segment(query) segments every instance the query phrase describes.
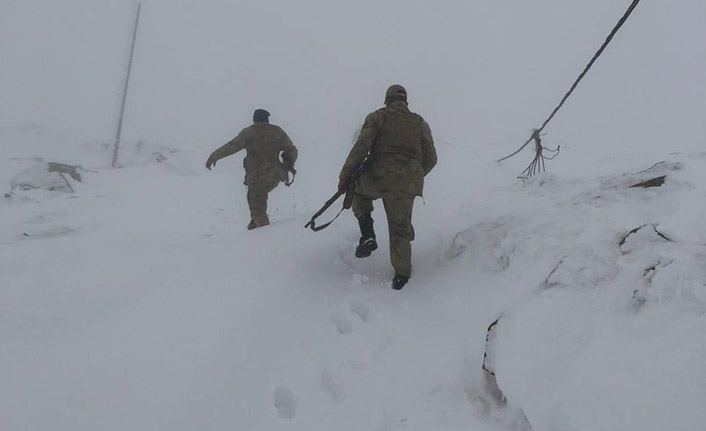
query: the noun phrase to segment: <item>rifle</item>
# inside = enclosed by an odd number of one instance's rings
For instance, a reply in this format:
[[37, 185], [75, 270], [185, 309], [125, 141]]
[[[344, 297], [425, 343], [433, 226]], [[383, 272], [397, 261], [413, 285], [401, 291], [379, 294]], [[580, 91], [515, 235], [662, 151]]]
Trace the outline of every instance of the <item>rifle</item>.
[[[371, 162], [370, 156], [347, 178], [346, 183], [346, 189], [338, 191], [314, 214], [309, 222], [305, 226], [305, 228], [311, 228], [312, 231], [316, 232], [324, 229], [335, 221], [345, 209], [351, 209], [354, 192], [355, 184], [365, 171]], [[316, 226], [315, 220], [320, 216], [343, 195], [345, 195], [342, 207], [332, 220], [322, 225]]]

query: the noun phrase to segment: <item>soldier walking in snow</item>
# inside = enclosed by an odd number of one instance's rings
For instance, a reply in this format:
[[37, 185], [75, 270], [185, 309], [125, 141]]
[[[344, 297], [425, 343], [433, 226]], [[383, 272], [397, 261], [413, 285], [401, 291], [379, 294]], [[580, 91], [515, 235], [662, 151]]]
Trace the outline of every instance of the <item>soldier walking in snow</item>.
[[348, 190], [350, 177], [365, 163], [364, 172], [354, 185], [352, 209], [359, 223], [361, 235], [355, 254], [359, 258], [368, 257], [377, 247], [372, 215], [374, 199], [382, 199], [389, 226], [391, 264], [396, 272], [391, 286], [398, 291], [408, 282], [411, 274], [411, 242], [414, 238], [414, 231], [411, 221], [414, 198], [423, 194], [424, 176], [430, 172], [436, 164], [437, 158], [429, 125], [421, 116], [410, 111], [407, 104], [407, 91], [400, 85], [393, 85], [388, 88], [385, 98], [385, 107], [377, 110], [366, 117], [359, 136], [348, 156], [339, 176], [339, 191]]
[[[294, 165], [298, 155], [298, 151], [284, 131], [278, 126], [269, 124], [270, 113], [263, 109], [256, 109], [253, 115], [254, 124], [243, 129], [236, 137], [213, 152], [206, 161], [206, 168], [210, 170], [221, 159], [245, 149], [247, 153], [243, 162], [246, 174], [244, 184], [248, 187], [247, 196], [251, 218], [247, 228], [250, 230], [270, 224], [266, 211], [268, 194], [282, 181], [289, 185], [288, 172], [296, 173]], [[282, 152], [282, 161], [279, 160]]]

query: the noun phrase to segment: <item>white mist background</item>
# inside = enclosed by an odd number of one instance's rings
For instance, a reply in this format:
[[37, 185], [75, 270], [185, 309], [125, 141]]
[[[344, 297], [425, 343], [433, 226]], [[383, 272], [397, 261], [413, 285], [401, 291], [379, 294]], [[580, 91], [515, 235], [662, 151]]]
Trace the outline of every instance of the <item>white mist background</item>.
[[[551, 111], [629, 4], [628, 0], [507, 2], [311, 1], [273, 1], [259, 2], [151, 0], [144, 2], [123, 134], [125, 141], [149, 140], [208, 153], [250, 122], [252, 110], [262, 106], [272, 113], [271, 121], [284, 127], [302, 150], [302, 162], [321, 164], [335, 176], [352, 136], [367, 112], [381, 106], [385, 87], [396, 82], [408, 87], [411, 108], [426, 117], [438, 142], [475, 147], [482, 157], [498, 158], [516, 149]], [[607, 155], [623, 155], [624, 142], [639, 142], [647, 149], [674, 145], [703, 145], [706, 134], [706, 4], [699, 0], [681, 0], [642, 3], [547, 130], [546, 145], [564, 144], [563, 158], [582, 157], [587, 149]], [[136, 1], [49, 0], [2, 0], [0, 8], [0, 127], [15, 127], [31, 123], [97, 140], [112, 141], [136, 6]], [[528, 159], [520, 157], [517, 168], [522, 168]]]
[[[498, 167], [493, 161], [515, 150], [548, 115], [623, 12], [629, 1], [439, 2], [363, 1], [260, 2], [149, 0], [144, 5], [123, 133], [122, 169], [106, 169], [116, 123], [136, 4], [132, 1], [0, 1], [0, 184], [38, 160], [78, 163], [89, 169], [73, 195], [30, 190], [0, 201], [0, 370], [0, 429], [264, 429], [401, 429], [507, 429], [488, 417], [476, 417], [469, 392], [480, 383], [487, 324], [502, 315], [498, 384], [538, 429], [602, 429], [628, 429], [623, 424], [662, 431], [664, 421], [681, 430], [697, 430], [704, 423], [703, 342], [704, 145], [706, 139], [706, 4], [702, 0], [644, 1], [549, 127], [546, 145], [562, 145], [562, 155], [548, 165], [549, 173], [525, 183], [514, 178], [530, 160], [530, 150]], [[359, 234], [350, 212], [322, 234], [311, 234], [302, 225], [336, 187], [338, 171], [364, 115], [381, 105], [385, 88], [396, 81], [408, 87], [411, 107], [426, 117], [436, 137], [439, 161], [415, 207], [414, 278], [401, 294], [388, 288], [391, 275], [382, 211], [375, 211], [382, 250], [363, 262], [351, 257]], [[297, 183], [272, 192], [270, 228], [247, 232], [248, 214], [239, 155], [223, 160], [212, 173], [202, 167], [207, 155], [249, 123], [257, 107], [267, 108], [300, 148]], [[661, 160], [681, 163], [662, 189], [624, 189], [635, 173]], [[534, 295], [565, 253], [577, 267], [579, 288]], [[622, 235], [643, 224], [657, 225], [674, 243], [636, 234], [627, 256], [616, 248]], [[656, 261], [661, 262], [643, 310], [632, 315], [630, 299]], [[292, 421], [278, 417], [278, 388], [292, 391], [298, 408]], [[447, 257], [457, 235], [470, 229], [469, 251], [455, 260]], [[497, 272], [498, 256], [513, 260], [507, 271]], [[157, 163], [151, 151], [163, 151], [167, 159]], [[585, 353], [567, 359], [577, 344]]]

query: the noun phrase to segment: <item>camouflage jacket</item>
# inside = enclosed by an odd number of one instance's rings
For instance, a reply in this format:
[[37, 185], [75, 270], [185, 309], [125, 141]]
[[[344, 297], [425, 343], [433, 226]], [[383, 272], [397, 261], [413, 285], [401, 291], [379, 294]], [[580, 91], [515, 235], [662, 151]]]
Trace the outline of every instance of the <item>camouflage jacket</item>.
[[420, 115], [411, 112], [404, 101], [396, 101], [368, 115], [365, 120], [358, 138], [350, 152], [339, 175], [339, 179], [346, 180], [368, 157], [369, 161], [364, 173], [356, 184], [355, 192], [372, 199], [381, 198], [396, 198], [402, 195], [413, 195], [422, 196], [425, 175], [433, 169], [437, 162], [437, 156], [429, 126]]
[[287, 135], [280, 127], [263, 122], [257, 122], [242, 130], [236, 137], [213, 152], [212, 156], [216, 161], [245, 149], [247, 153], [243, 163], [246, 172], [244, 184], [249, 185], [257, 184], [273, 186], [287, 179], [287, 173], [280, 160], [280, 153], [283, 152], [283, 159], [288, 159], [292, 164], [297, 160], [298, 152]]

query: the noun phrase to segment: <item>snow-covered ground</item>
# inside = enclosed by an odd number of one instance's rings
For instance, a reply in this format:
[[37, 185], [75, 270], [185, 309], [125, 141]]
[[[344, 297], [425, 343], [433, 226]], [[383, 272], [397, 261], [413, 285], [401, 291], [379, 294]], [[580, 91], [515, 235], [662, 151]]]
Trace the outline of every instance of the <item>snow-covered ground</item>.
[[[524, 182], [515, 178], [530, 161], [531, 149], [499, 165], [495, 160], [515, 150], [546, 117], [629, 4], [615, 0], [504, 2], [396, 0], [308, 1], [154, 0], [144, 1], [124, 124], [120, 169], [108, 169], [132, 27], [136, 0], [1, 0], [0, 5], [0, 197], [0, 248], [0, 431], [186, 430], [299, 431], [461, 430], [470, 431], [704, 431], [706, 425], [706, 1], [642, 2], [548, 128], [545, 144], [563, 149], [546, 173]], [[320, 234], [303, 229], [305, 222], [335, 190], [338, 171], [365, 114], [379, 107], [388, 84], [405, 84], [412, 108], [430, 123], [440, 157], [414, 210], [413, 279], [401, 292], [392, 291], [385, 220], [379, 203], [374, 214], [381, 248], [364, 261], [352, 257], [359, 232], [350, 211]], [[249, 232], [241, 154], [219, 162], [214, 172], [203, 168], [208, 153], [246, 126], [255, 108], [267, 108], [300, 149], [295, 185], [276, 189], [270, 197], [271, 226]], [[81, 182], [41, 170], [49, 161], [80, 166]], [[630, 188], [637, 183], [665, 176], [662, 187]], [[19, 190], [39, 180], [57, 190]]]
[[[584, 149], [567, 150], [549, 166], [550, 172], [527, 181], [515, 180], [518, 165], [502, 165], [466, 146], [438, 143], [440, 165], [428, 178], [425, 201], [418, 199], [414, 216], [417, 238], [413, 245], [414, 278], [401, 292], [391, 290], [385, 224], [380, 205], [374, 214], [382, 247], [367, 260], [353, 258], [358, 228], [348, 212], [327, 230], [316, 234], [302, 228], [315, 209], [333, 192], [335, 179], [302, 149], [300, 173], [292, 188], [279, 187], [270, 197], [271, 226], [247, 232], [248, 216], [239, 155], [224, 161], [211, 173], [203, 168], [205, 153], [151, 143], [125, 144], [122, 169], [107, 169], [108, 147], [48, 130], [4, 129], [0, 182], [7, 193], [12, 175], [43, 160], [81, 164], [85, 170], [82, 183], [71, 182], [74, 192], [16, 191], [0, 202], [0, 430], [535, 430], [664, 430], [697, 431], [706, 427], [706, 239], [706, 150], [703, 142], [606, 158]], [[493, 398], [482, 370], [487, 326], [500, 317], [488, 344], [487, 367], [494, 371], [507, 402]], [[666, 174], [666, 183], [658, 188], [628, 188], [635, 183]], [[341, 160], [340, 148], [332, 148], [330, 160]]]

